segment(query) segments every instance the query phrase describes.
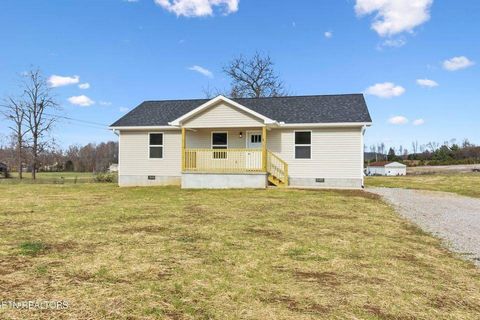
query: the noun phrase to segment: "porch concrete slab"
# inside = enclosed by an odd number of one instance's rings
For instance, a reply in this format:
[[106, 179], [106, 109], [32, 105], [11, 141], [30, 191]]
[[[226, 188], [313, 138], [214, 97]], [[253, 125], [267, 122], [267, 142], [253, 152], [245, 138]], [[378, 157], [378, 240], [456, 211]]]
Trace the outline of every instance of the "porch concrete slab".
[[268, 183], [266, 173], [213, 173], [182, 173], [182, 188], [187, 189], [218, 189], [241, 188], [246, 188], [259, 189], [266, 188]]

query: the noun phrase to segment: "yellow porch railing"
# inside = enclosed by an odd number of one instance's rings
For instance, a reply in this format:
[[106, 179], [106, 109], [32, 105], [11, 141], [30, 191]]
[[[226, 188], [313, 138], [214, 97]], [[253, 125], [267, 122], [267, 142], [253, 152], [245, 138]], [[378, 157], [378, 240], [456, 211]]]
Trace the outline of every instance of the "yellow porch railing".
[[288, 164], [283, 160], [272, 152], [267, 150], [267, 171], [269, 174], [269, 181], [273, 183], [278, 186], [288, 186]]
[[278, 186], [288, 186], [288, 164], [274, 153], [270, 151], [266, 151], [266, 158], [264, 158], [264, 151], [261, 149], [185, 149], [182, 159], [183, 163], [182, 168], [184, 172], [211, 173], [251, 173], [264, 172], [268, 173], [268, 180], [272, 183]]
[[237, 173], [260, 172], [264, 172], [262, 157], [263, 159], [262, 149], [186, 149], [182, 160], [184, 161], [183, 170], [187, 172], [223, 173]]

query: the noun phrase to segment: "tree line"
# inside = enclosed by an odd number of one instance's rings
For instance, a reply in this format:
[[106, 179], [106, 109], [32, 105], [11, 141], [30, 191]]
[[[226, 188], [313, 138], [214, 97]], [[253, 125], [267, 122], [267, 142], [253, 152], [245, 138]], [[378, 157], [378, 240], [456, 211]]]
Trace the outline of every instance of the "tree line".
[[465, 164], [473, 164], [480, 163], [480, 147], [472, 143], [467, 139], [464, 139], [461, 143], [457, 143], [456, 138], [442, 143], [432, 141], [425, 144], [420, 144], [416, 141], [412, 142], [410, 150], [400, 145], [398, 148], [393, 147], [387, 148], [384, 143], [372, 145], [368, 148], [369, 152], [366, 158], [366, 162], [383, 160], [390, 161], [394, 161], [403, 162], [410, 165], [442, 165]]
[[[43, 150], [38, 154], [36, 162], [36, 171], [59, 171], [92, 172], [94, 173], [105, 172], [109, 169], [110, 165], [118, 163], [118, 142], [114, 141], [109, 141], [97, 144], [91, 143], [83, 146], [77, 145], [72, 145], [67, 148], [63, 149], [55, 147]], [[8, 167], [18, 172], [27, 171], [32, 173], [32, 168], [31, 154], [25, 153], [21, 167], [17, 161], [17, 153], [16, 142], [10, 138], [0, 143], [0, 159], [7, 164]]]

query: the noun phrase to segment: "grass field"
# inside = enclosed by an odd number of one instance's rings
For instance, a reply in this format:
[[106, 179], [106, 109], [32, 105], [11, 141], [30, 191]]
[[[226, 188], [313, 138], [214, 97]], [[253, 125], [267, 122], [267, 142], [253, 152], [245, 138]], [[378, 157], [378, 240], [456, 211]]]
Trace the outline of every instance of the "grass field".
[[0, 179], [0, 184], [4, 183], [5, 184], [32, 183], [37, 183], [41, 184], [50, 183], [82, 183], [93, 182], [95, 175], [90, 172], [37, 172], [37, 179], [34, 181], [30, 172], [23, 173], [23, 178], [21, 181], [18, 177], [18, 173], [15, 172], [10, 173], [11, 179]]
[[[67, 178], [72, 178], [76, 177], [81, 178], [87, 177], [89, 178], [94, 176], [94, 174], [90, 172], [38, 172], [37, 174], [37, 178], [40, 179], [58, 178], [62, 177]], [[26, 179], [31, 179], [32, 176], [30, 172], [24, 172], [22, 176]], [[18, 178], [18, 173], [16, 172], [11, 172], [12, 179], [13, 178]]]
[[477, 319], [480, 312], [480, 272], [472, 264], [459, 259], [443, 248], [438, 240], [402, 220], [385, 204], [373, 195], [359, 191], [313, 191], [270, 189], [266, 190], [187, 191], [172, 187], [119, 188], [112, 184], [50, 185], [0, 185], [0, 300], [66, 300], [69, 308], [59, 311], [31, 311], [0, 308], [0, 319], [19, 319], [264, 319]]
[[412, 175], [397, 177], [384, 177], [380, 176], [366, 177], [365, 183], [367, 187], [380, 187], [399, 188], [420, 189], [438, 191], [451, 192], [467, 196], [480, 198], [480, 173], [448, 173], [444, 174]]

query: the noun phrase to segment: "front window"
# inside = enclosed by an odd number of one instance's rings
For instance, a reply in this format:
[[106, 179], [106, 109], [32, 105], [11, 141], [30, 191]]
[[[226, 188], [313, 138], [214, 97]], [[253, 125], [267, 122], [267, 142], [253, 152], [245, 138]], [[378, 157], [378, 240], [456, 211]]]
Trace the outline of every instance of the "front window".
[[[212, 149], [227, 149], [228, 147], [228, 134], [225, 132], [213, 132], [212, 135]], [[214, 151], [213, 154], [213, 158], [216, 159], [226, 159], [227, 157], [227, 152], [223, 151]]]
[[163, 133], [150, 133], [149, 136], [149, 158], [152, 159], [162, 159], [163, 157]]
[[311, 131], [296, 131], [295, 134], [295, 159], [311, 159]]
[[253, 145], [254, 144], [262, 143], [262, 135], [260, 134], [252, 134], [250, 137], [250, 141]]

